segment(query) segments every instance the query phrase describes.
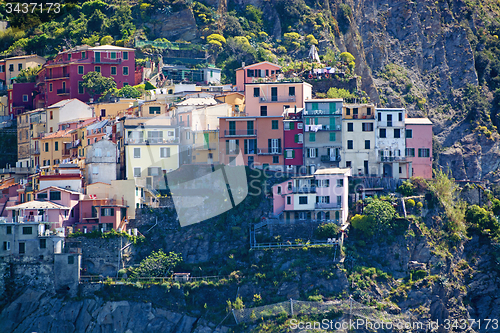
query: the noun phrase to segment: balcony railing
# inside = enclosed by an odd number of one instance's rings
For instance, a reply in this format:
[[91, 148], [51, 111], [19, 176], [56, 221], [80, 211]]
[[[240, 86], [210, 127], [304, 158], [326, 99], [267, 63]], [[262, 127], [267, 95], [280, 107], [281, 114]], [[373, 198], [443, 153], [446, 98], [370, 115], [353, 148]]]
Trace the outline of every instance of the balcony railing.
[[381, 156], [380, 159], [381, 162], [387, 162], [402, 161], [406, 161], [406, 157], [404, 156]]
[[278, 155], [282, 153], [282, 151], [281, 147], [273, 147], [271, 148], [258, 148], [257, 150], [257, 154], [260, 155]]
[[315, 206], [316, 209], [342, 209], [341, 205], [340, 205], [336, 203], [316, 203]]
[[128, 138], [125, 143], [132, 144], [176, 144], [180, 142], [177, 138], [173, 139], [157, 138], [152, 139], [132, 138]]
[[304, 113], [304, 115], [308, 116], [321, 115], [327, 115], [338, 116], [342, 115], [342, 112], [339, 110], [338, 112], [337, 110], [332, 112], [329, 111], [331, 110], [305, 110]]
[[120, 59], [98, 59], [100, 60], [94, 59], [93, 62], [95, 64], [120, 64], [122, 61], [121, 57]]
[[[93, 205], [96, 206], [115, 206], [119, 205], [126, 206], [128, 202], [124, 199], [112, 199], [114, 198], [108, 199], [99, 199], [85, 198], [88, 200], [92, 200], [94, 201]], [[99, 218], [91, 215], [93, 214], [89, 212], [90, 213], [83, 213], [84, 217], [89, 216], [86, 218]]]
[[60, 95], [68, 95], [70, 93], [69, 89], [57, 89], [57, 94]]
[[53, 75], [49, 76], [51, 75], [46, 76], [46, 80], [51, 80], [58, 79], [69, 78], [70, 76], [70, 74], [68, 73], [64, 73], [60, 75], [54, 74], [56, 75]]
[[320, 162], [337, 162], [341, 161], [341, 156], [336, 156], [322, 155], [320, 160], [322, 161]]
[[268, 97], [263, 96], [259, 97], [259, 102], [262, 103], [273, 103], [290, 102], [294, 102], [296, 101], [296, 97], [294, 96], [274, 96]]
[[316, 191], [316, 186], [314, 185], [310, 185], [312, 186], [293, 187], [292, 189], [292, 193], [315, 193]]
[[398, 128], [404, 127], [404, 122], [402, 121], [378, 121], [377, 124], [378, 127], [400, 127]]
[[255, 129], [248, 129], [244, 130], [224, 130], [224, 137], [239, 136], [256, 136], [257, 134], [257, 130]]
[[40, 153], [40, 149], [38, 148], [30, 148], [30, 154], [33, 155], [39, 155]]
[[305, 130], [306, 132], [311, 131], [341, 131], [341, 125], [332, 126], [328, 125], [323, 125], [319, 124], [321, 125], [305, 125]]
[[195, 144], [193, 147], [193, 149], [198, 150], [216, 150], [218, 148], [218, 144], [216, 143], [209, 143], [208, 145], [206, 144]]

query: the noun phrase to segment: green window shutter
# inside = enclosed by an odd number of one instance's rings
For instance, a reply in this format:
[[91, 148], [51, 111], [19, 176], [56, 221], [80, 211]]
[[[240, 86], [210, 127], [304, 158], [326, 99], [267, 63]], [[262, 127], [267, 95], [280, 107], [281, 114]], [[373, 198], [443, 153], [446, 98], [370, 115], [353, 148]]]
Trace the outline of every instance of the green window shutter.
[[335, 133], [330, 133], [330, 141], [335, 141]]
[[248, 140], [246, 139], [244, 139], [244, 154], [248, 154]]
[[309, 133], [309, 141], [314, 142], [315, 142], [315, 134], [317, 133]]
[[230, 153], [229, 152], [229, 140], [226, 140], [226, 154]]
[[318, 110], [318, 103], [312, 103], [312, 110]]
[[330, 114], [334, 114], [336, 111], [336, 104], [334, 103], [329, 103], [329, 112]]
[[209, 145], [209, 133], [204, 133], [204, 139], [205, 149], [208, 149]]
[[295, 134], [294, 138], [294, 142], [297, 143], [298, 143], [299, 139], [298, 141], [298, 134]]
[[292, 158], [295, 158], [295, 150], [292, 150]]
[[239, 139], [236, 139], [236, 154], [239, 154]]
[[318, 125], [318, 118], [314, 118], [315, 125]]
[[290, 130], [292, 130], [294, 129], [294, 123], [292, 122], [290, 122], [290, 128], [289, 126]]
[[318, 157], [318, 148], [315, 148], [315, 156]]
[[335, 129], [335, 124], [336, 126], [335, 122], [335, 118], [334, 117], [330, 117], [330, 128], [331, 130]]
[[306, 157], [308, 157], [309, 159], [310, 155], [310, 150], [308, 149], [306, 149]]

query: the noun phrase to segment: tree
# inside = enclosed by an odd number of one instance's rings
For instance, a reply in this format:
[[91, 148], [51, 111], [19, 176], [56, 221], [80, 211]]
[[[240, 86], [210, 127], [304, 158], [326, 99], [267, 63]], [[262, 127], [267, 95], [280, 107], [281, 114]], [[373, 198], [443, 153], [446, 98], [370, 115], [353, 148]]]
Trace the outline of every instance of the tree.
[[17, 83], [34, 82], [36, 81], [36, 77], [41, 68], [40, 66], [36, 66], [38, 67], [27, 68], [23, 70], [17, 75], [16, 80]]
[[356, 214], [351, 220], [351, 224], [353, 228], [357, 229], [364, 233], [367, 237], [372, 237], [376, 230], [377, 230], [377, 226], [375, 220], [372, 216], [362, 215]]
[[349, 99], [353, 99], [357, 96], [353, 93], [352, 93], [345, 89], [341, 88], [339, 88], [331, 87], [326, 94], [327, 98], [338, 98]]
[[111, 36], [107, 35], [109, 36], [105, 36], [101, 38], [100, 43], [102, 45], [109, 45], [113, 44], [114, 40]]
[[141, 261], [140, 265], [134, 272], [136, 276], [141, 277], [167, 277], [176, 266], [182, 262], [182, 257], [178, 254], [174, 252], [170, 252], [168, 255], [161, 250], [157, 251], [158, 252], [153, 251], [148, 257]]
[[412, 196], [414, 193], [415, 186], [412, 184], [411, 180], [406, 180], [398, 187], [397, 192], [401, 193], [404, 196]]
[[314, 232], [316, 237], [321, 238], [319, 239], [333, 238], [337, 236], [340, 230], [340, 228], [337, 224], [333, 223], [323, 223], [316, 228]]
[[117, 91], [117, 95], [118, 97], [131, 98], [138, 98], [142, 96], [142, 94], [140, 90], [134, 87], [127, 85]]
[[470, 223], [476, 229], [480, 231], [487, 229], [494, 233], [498, 232], [500, 228], [500, 225], [498, 221], [493, 215], [493, 214], [485, 209], [480, 207], [477, 205], [473, 205], [466, 211], [465, 216], [465, 220]]
[[82, 77], [83, 81], [82, 86], [87, 89], [88, 93], [93, 97], [100, 95], [116, 87], [116, 82], [110, 77], [104, 77], [98, 72], [89, 72]]
[[318, 41], [317, 40], [314, 36], [315, 35], [310, 34], [306, 36], [306, 40], [308, 44], [313, 45], [318, 45]]
[[391, 221], [393, 220], [395, 214], [395, 210], [391, 203], [384, 201], [373, 199], [364, 209], [364, 214], [373, 217], [377, 223], [383, 226], [389, 226]]

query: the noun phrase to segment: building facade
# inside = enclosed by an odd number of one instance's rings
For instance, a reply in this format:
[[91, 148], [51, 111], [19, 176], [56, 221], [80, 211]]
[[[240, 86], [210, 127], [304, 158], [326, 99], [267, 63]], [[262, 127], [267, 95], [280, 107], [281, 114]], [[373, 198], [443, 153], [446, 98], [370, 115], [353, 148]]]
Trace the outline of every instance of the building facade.
[[87, 147], [87, 152], [85, 160], [85, 171], [87, 184], [91, 184], [97, 182], [109, 183], [113, 180], [117, 180], [119, 168], [118, 159], [118, 149], [116, 144], [106, 139], [103, 139]]
[[405, 121], [406, 158], [408, 162], [408, 178], [413, 177], [420, 177], [428, 179], [432, 178], [432, 164], [433, 160], [432, 141], [432, 122], [427, 118], [406, 118]]

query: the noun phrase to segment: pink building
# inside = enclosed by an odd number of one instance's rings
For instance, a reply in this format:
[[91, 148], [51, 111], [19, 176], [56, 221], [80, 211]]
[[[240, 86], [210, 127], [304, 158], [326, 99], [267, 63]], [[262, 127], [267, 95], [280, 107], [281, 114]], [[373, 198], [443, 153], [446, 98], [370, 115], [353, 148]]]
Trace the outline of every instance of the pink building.
[[406, 157], [409, 162], [408, 165], [408, 173], [409, 177], [420, 177], [428, 179], [432, 178], [432, 159], [433, 155], [432, 150], [432, 138], [433, 134], [432, 129], [432, 122], [427, 118], [405, 118], [405, 125], [406, 151]]
[[282, 81], [280, 82], [252, 83], [245, 84], [245, 101], [246, 109], [245, 111], [248, 116], [282, 116], [285, 108], [304, 108], [304, 100], [312, 98], [312, 87], [309, 83], [303, 82], [288, 82]]
[[127, 220], [126, 221], [128, 207], [124, 199], [119, 200], [111, 199], [96, 199], [86, 196], [80, 203], [81, 210], [80, 211], [79, 222], [74, 228], [85, 233], [95, 231], [102, 231], [104, 232], [114, 230], [126, 230]]
[[76, 98], [84, 102], [88, 102], [90, 98], [95, 97], [89, 95], [87, 91], [80, 85], [83, 83], [82, 76], [92, 71], [99, 72], [106, 77], [111, 77], [115, 80], [118, 90], [125, 85], [135, 85], [135, 60], [134, 49], [107, 45], [92, 47], [87, 45], [83, 45], [59, 53], [54, 60], [48, 62], [43, 66], [44, 70], [40, 71], [39, 78], [40, 91], [45, 93], [45, 107], [54, 104], [62, 100]]
[[283, 121], [284, 132], [283, 136], [284, 140], [284, 162], [286, 170], [298, 173], [300, 168], [303, 164], [303, 130], [302, 109], [289, 108], [285, 110]]
[[219, 117], [219, 158], [220, 163], [228, 165], [234, 163], [237, 155], [242, 154], [245, 164], [251, 167], [262, 168], [268, 168], [271, 170], [283, 170], [282, 144], [283, 140], [283, 120], [282, 116], [266, 117]]
[[348, 211], [348, 177], [351, 176], [351, 168], [331, 168], [317, 170], [314, 175], [299, 177], [295, 177], [279, 184], [274, 185], [272, 189], [273, 195], [273, 211], [274, 215], [288, 222], [299, 220], [331, 221], [341, 225], [347, 223]]
[[81, 193], [58, 187], [54, 186], [50, 186], [41, 190], [36, 193], [37, 200], [48, 200], [53, 203], [66, 207], [70, 210], [66, 213], [63, 212], [63, 227], [71, 226], [78, 222], [79, 212], [79, 201], [83, 196]]
[[281, 69], [281, 66], [266, 61], [246, 66], [236, 69], [236, 85], [237, 91], [245, 91], [245, 84], [254, 82], [260, 79], [265, 80], [270, 80], [275, 81]]
[[11, 107], [9, 109], [10, 114], [15, 118], [18, 115], [23, 113], [34, 109], [33, 98], [35, 90], [35, 82], [27, 82], [25, 83], [14, 83], [12, 90], [9, 90], [8, 99], [8, 103]]

